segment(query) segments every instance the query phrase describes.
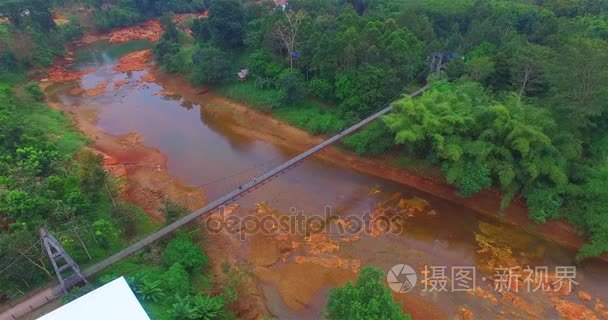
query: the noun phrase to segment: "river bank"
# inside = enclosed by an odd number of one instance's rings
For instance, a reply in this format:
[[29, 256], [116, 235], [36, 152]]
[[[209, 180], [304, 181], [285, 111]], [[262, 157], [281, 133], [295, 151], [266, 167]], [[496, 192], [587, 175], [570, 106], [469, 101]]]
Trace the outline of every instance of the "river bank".
[[[495, 190], [484, 190], [474, 196], [466, 198], [461, 197], [456, 194], [456, 189], [439, 179], [430, 179], [408, 169], [395, 166], [395, 158], [390, 156], [374, 158], [365, 158], [340, 148], [332, 146], [314, 156], [334, 164], [409, 186], [449, 201], [453, 202], [525, 230], [542, 236], [568, 248], [577, 249], [585, 243], [585, 239], [577, 236], [577, 229], [565, 221], [551, 221], [542, 225], [535, 224], [528, 218], [527, 209], [520, 199], [515, 199], [504, 211], [504, 215], [500, 215], [501, 194]], [[266, 113], [261, 112], [244, 104], [232, 101], [225, 98], [194, 87], [186, 79], [173, 75], [167, 75], [155, 67], [154, 71], [157, 82], [170, 91], [187, 99], [193, 101], [204, 99], [220, 107], [214, 108], [209, 112], [229, 117], [234, 123], [230, 124], [234, 130], [242, 134], [247, 135], [301, 152], [323, 141], [325, 137], [321, 136], [313, 136], [301, 129], [292, 126]], [[602, 259], [608, 261], [608, 256], [604, 255]]]
[[[415, 171], [395, 166], [395, 158], [391, 155], [377, 158], [366, 158], [333, 146], [319, 153], [316, 157], [340, 166], [409, 186], [468, 208], [498, 220], [512, 225], [560, 244], [565, 247], [577, 250], [585, 243], [585, 239], [578, 236], [579, 230], [565, 221], [550, 221], [541, 225], [532, 222], [528, 217], [527, 209], [521, 198], [515, 198], [510, 205], [501, 212], [500, 205], [502, 195], [497, 190], [486, 189], [473, 196], [466, 198], [456, 195], [456, 189], [440, 178], [428, 178]], [[301, 152], [323, 141], [324, 137], [310, 135], [305, 131], [285, 123], [269, 114], [261, 112], [245, 104], [232, 101], [216, 94], [210, 94], [207, 89], [196, 88], [180, 76], [163, 74], [157, 67], [150, 67], [149, 81], [158, 83], [167, 89], [165, 93], [174, 93], [191, 101], [206, 100], [210, 99], [210, 104], [220, 106], [207, 111], [223, 116], [229, 115], [235, 124], [230, 126], [236, 132]], [[81, 41], [74, 43], [76, 47], [89, 45], [95, 41], [106, 40], [114, 44], [137, 40], [158, 41], [163, 29], [157, 18], [128, 27], [116, 29], [106, 33], [87, 34]], [[124, 71], [142, 70], [142, 66], [150, 61], [127, 60], [123, 65], [129, 65]], [[177, 15], [174, 19], [179, 25], [192, 16], [206, 16], [207, 12]], [[105, 90], [102, 83], [102, 90], [93, 89], [86, 94], [98, 94]], [[608, 261], [608, 255], [604, 254], [599, 258]], [[151, 59], [151, 55], [147, 54], [140, 58]], [[67, 63], [73, 62], [73, 58], [68, 55]], [[68, 76], [67, 80], [74, 79]], [[137, 65], [134, 69], [132, 63]]]
[[[373, 264], [387, 270], [397, 261], [407, 261], [418, 267], [435, 262], [459, 264], [477, 263], [478, 255], [497, 263], [476, 235], [481, 232], [501, 246], [518, 251], [522, 263], [544, 251], [538, 240], [504, 226], [492, 229], [489, 222], [482, 222], [457, 206], [434, 199], [426, 193], [415, 193], [402, 186], [410, 183], [418, 190], [451, 190], [437, 181], [421, 178], [409, 172], [391, 167], [391, 159], [363, 159], [337, 148], [330, 148], [303, 164], [302, 168], [264, 188], [276, 192], [271, 199], [287, 201], [277, 213], [285, 212], [292, 205], [300, 207], [310, 202], [322, 205], [336, 202], [340, 211], [358, 210], [361, 201], [381, 211], [389, 211], [403, 203], [409, 216], [412, 203], [425, 203], [423, 211], [415, 215], [406, 237], [367, 237], [349, 242], [344, 239], [293, 237], [255, 236], [244, 241], [220, 234], [210, 235], [206, 246], [213, 261], [213, 269], [219, 274], [225, 261], [234, 266], [246, 260], [259, 283], [250, 287], [251, 292], [238, 308], [240, 318], [254, 319], [261, 314], [271, 313], [284, 318], [316, 318], [325, 301], [326, 290], [354, 278], [360, 264]], [[285, 160], [323, 140], [244, 105], [235, 103], [204, 89], [189, 86], [184, 79], [164, 74], [148, 64], [150, 55], [143, 50], [121, 55], [115, 63], [101, 63], [97, 69], [82, 64], [76, 70], [97, 70], [81, 75], [82, 79], [54, 88], [57, 98], [54, 105], [70, 114], [91, 138], [98, 151], [106, 155], [108, 169], [133, 182], [133, 189], [150, 191], [144, 198], [162, 199], [174, 190], [173, 197], [188, 192], [202, 193], [201, 185], [264, 159], [280, 156]], [[418, 318], [448, 319], [463, 305], [462, 298], [450, 297], [429, 303], [428, 297], [413, 295], [396, 295], [397, 299], [404, 302], [404, 310]], [[275, 209], [260, 210], [258, 204], [267, 194], [255, 192], [255, 199], [244, 199], [241, 215], [261, 215]], [[378, 202], [377, 193], [392, 199], [393, 190], [406, 193], [391, 202]], [[467, 306], [477, 314], [489, 307], [484, 305]], [[383, 252], [396, 246], [400, 252], [384, 256]], [[376, 183], [382, 184], [379, 191], [367, 187]], [[485, 212], [484, 216], [500, 221], [498, 216]], [[389, 186], [384, 180], [399, 181], [399, 185]], [[482, 299], [490, 294], [486, 289], [478, 295]], [[352, 169], [367, 174], [362, 176], [351, 174]], [[154, 215], [154, 205], [148, 205], [148, 212]], [[503, 302], [510, 309], [515, 300]], [[135, 172], [127, 170], [132, 161]], [[428, 199], [412, 201], [416, 196]], [[168, 175], [179, 181], [166, 180]], [[384, 179], [368, 179], [369, 175]], [[488, 299], [492, 309], [497, 307]], [[366, 187], [352, 189], [359, 184]], [[131, 149], [137, 157], [132, 158]]]

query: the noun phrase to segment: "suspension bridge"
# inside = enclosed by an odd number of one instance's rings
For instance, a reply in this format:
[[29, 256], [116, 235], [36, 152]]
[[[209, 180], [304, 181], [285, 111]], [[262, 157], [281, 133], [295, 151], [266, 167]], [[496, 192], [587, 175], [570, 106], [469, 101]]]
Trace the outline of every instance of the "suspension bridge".
[[[172, 233], [190, 222], [233, 202], [269, 182], [313, 155], [363, 127], [369, 123], [390, 112], [392, 108], [390, 100], [387, 106], [348, 128], [342, 130], [338, 133], [319, 144], [305, 151], [244, 184], [227, 193], [203, 207], [183, 217], [109, 257], [86, 269], [81, 273], [86, 278], [91, 277], [102, 270]], [[0, 320], [9, 319], [17, 319], [55, 299], [62, 295], [66, 287], [74, 285], [82, 279], [66, 279], [66, 283], [58, 284], [44, 290], [26, 299], [0, 314]], [[433, 54], [429, 72], [439, 74], [441, 66], [441, 57]], [[413, 98], [423, 93], [429, 88], [429, 83], [408, 95]], [[396, 98], [404, 94], [402, 91]]]

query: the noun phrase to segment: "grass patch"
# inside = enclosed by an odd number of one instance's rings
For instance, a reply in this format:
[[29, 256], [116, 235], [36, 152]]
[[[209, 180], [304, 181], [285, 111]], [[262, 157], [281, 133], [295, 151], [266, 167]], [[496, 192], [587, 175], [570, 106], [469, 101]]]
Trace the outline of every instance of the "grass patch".
[[322, 107], [320, 104], [310, 101], [305, 101], [297, 105], [281, 107], [273, 111], [274, 115], [278, 118], [290, 124], [303, 129], [314, 135], [337, 132], [346, 126], [346, 121], [340, 118], [336, 109], [331, 107], [331, 109]]
[[232, 100], [246, 104], [260, 110], [270, 112], [278, 118], [292, 125], [305, 130], [312, 134], [321, 134], [335, 132], [346, 126], [346, 122], [340, 117], [336, 108], [323, 106], [321, 103], [307, 99], [294, 105], [281, 105], [281, 91], [277, 89], [260, 89], [255, 86], [253, 81], [249, 80], [244, 82], [236, 82], [217, 87], [216, 92]]
[[264, 111], [269, 111], [280, 106], [281, 96], [279, 89], [260, 89], [256, 88], [253, 81], [249, 80], [244, 82], [235, 82], [220, 86], [215, 89], [218, 93], [232, 100], [243, 103]]
[[87, 143], [87, 139], [78, 131], [74, 129], [71, 121], [66, 118], [61, 112], [54, 110], [43, 104], [32, 104], [30, 108], [21, 113], [26, 120], [43, 128], [47, 132], [47, 136], [51, 142], [55, 144], [60, 153], [68, 158], [70, 158]]

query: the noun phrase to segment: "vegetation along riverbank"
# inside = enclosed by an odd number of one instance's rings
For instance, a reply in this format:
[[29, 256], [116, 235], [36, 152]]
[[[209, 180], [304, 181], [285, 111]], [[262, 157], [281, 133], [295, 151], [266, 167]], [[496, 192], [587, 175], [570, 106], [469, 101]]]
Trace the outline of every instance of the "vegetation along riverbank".
[[[201, 104], [201, 111], [233, 119], [224, 128], [300, 152], [390, 104], [394, 111], [317, 156], [329, 162], [408, 185], [488, 215], [505, 217], [504, 221], [578, 250], [572, 262], [583, 263], [608, 252], [608, 147], [607, 114], [608, 47], [604, 4], [486, 1], [344, 1], [294, 0], [283, 6], [272, 1], [135, 1], [61, 1], [13, 0], [0, 2], [0, 291], [0, 300], [14, 300], [53, 279], [53, 270], [38, 241], [38, 228], [46, 227], [84, 268], [206, 203], [204, 190], [169, 173], [171, 155], [142, 141], [140, 133], [112, 134], [101, 129], [96, 101], [120, 89], [161, 85], [163, 98], [176, 94], [185, 101]], [[313, 248], [312, 238], [268, 239], [263, 246], [254, 239], [243, 249], [223, 236], [205, 234], [197, 223], [111, 268], [88, 285], [66, 297], [66, 301], [123, 274], [154, 319], [259, 318], [279, 309], [260, 283], [274, 285], [289, 308], [316, 308], [313, 313], [332, 319], [381, 317], [394, 319], [429, 316], [418, 301], [407, 307], [394, 302], [379, 270], [362, 263], [386, 267], [383, 261], [350, 257], [328, 249], [319, 256], [291, 256], [302, 242]], [[73, 69], [76, 58], [67, 45], [86, 46], [104, 39], [115, 46], [141, 40], [153, 42], [146, 49], [123, 55], [107, 74], [128, 76], [84, 86], [83, 79], [99, 70]], [[321, 264], [326, 269], [307, 286], [296, 281], [295, 271], [307, 273]], [[559, 296], [550, 296], [559, 316], [577, 313]], [[371, 300], [391, 306], [384, 310], [349, 308], [352, 299], [368, 305]], [[68, 104], [52, 94], [63, 91], [69, 85], [68, 93], [92, 104]], [[431, 88], [415, 100], [403, 96], [429, 82]], [[438, 74], [427, 74], [432, 57], [442, 56]], [[325, 308], [315, 301], [324, 287], [331, 287]], [[427, 308], [436, 315], [455, 314], [453, 310]], [[251, 265], [241, 265], [236, 253], [247, 257]], [[364, 286], [379, 294], [366, 297]], [[466, 319], [471, 311], [466, 309], [457, 316]], [[212, 111], [208, 103], [226, 106]], [[596, 305], [597, 316], [606, 311]], [[133, 84], [132, 73], [141, 78]]]

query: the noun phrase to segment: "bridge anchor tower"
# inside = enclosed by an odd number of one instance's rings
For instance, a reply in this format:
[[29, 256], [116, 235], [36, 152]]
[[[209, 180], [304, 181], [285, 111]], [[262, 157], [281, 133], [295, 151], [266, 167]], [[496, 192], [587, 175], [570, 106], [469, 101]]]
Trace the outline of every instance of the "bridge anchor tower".
[[81, 272], [78, 266], [52, 234], [51, 234], [44, 228], [40, 228], [40, 235], [42, 242], [42, 244], [46, 252], [50, 259], [58, 280], [64, 293], [67, 293], [69, 288], [81, 282], [88, 284], [88, 282]]

